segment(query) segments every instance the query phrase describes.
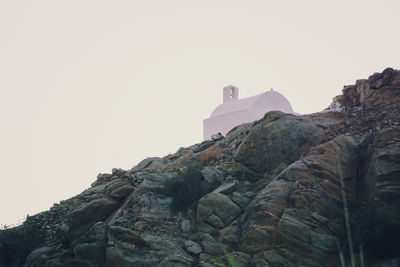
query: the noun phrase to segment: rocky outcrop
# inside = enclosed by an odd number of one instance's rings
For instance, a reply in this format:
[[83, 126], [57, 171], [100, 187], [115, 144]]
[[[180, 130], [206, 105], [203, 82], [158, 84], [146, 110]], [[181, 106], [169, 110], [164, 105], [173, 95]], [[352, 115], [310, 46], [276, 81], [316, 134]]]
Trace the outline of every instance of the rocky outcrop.
[[292, 115], [288, 115], [281, 112], [276, 111], [267, 113], [264, 118], [252, 127], [248, 132], [246, 136], [234, 154], [234, 159], [255, 171], [261, 173], [270, 172], [279, 167], [282, 169], [289, 164], [295, 161], [311, 147], [320, 143], [323, 138], [323, 131], [312, 120], [306, 119]]
[[200, 199], [197, 208], [197, 221], [200, 223], [206, 223], [216, 228], [223, 228], [231, 223], [240, 213], [240, 208], [231, 200], [226, 196], [220, 193], [213, 192], [206, 195]]
[[349, 85], [344, 87], [342, 95], [338, 96], [334, 99], [334, 103], [339, 103], [339, 105], [347, 108], [360, 106], [364, 108], [370, 108], [378, 106], [387, 106], [398, 103], [400, 100], [399, 94], [400, 86], [400, 71], [388, 68], [381, 73], [375, 73], [365, 80], [358, 80], [355, 85]]
[[[343, 94], [336, 97], [328, 109], [322, 112], [298, 116], [270, 111], [261, 120], [234, 128], [224, 137], [215, 138], [186, 148], [181, 148], [175, 153], [162, 158], [148, 158], [129, 170], [115, 169], [109, 174], [100, 174], [89, 189], [74, 197], [53, 206], [50, 210], [31, 217], [39, 232], [44, 234], [44, 241], [30, 252], [25, 261], [25, 266], [212, 266], [228, 263], [233, 260], [242, 266], [341, 266], [340, 254], [348, 264], [350, 260], [348, 236], [352, 237], [352, 251], [357, 265], [362, 251], [368, 266], [396, 266], [400, 261], [400, 201], [400, 71], [387, 69], [343, 88]], [[195, 188], [188, 210], [172, 210], [185, 194], [172, 195], [168, 186], [179, 178], [187, 190]], [[0, 236], [0, 265], [18, 265], [7, 258], [5, 246], [11, 246]], [[184, 172], [190, 166], [195, 166], [196, 173]]]
[[[283, 258], [293, 266], [300, 264], [307, 266], [320, 266], [321, 261], [336, 253], [336, 239], [340, 234], [340, 227], [343, 210], [341, 206], [341, 186], [343, 185], [348, 194], [354, 194], [357, 175], [357, 144], [352, 137], [340, 136], [331, 141], [316, 147], [304, 158], [293, 163], [267, 185], [257, 196], [248, 208], [244, 218], [242, 241], [240, 245], [241, 250], [251, 254], [263, 254], [269, 251]], [[258, 256], [273, 266], [278, 266], [263, 256]], [[299, 248], [293, 251], [294, 247]]]

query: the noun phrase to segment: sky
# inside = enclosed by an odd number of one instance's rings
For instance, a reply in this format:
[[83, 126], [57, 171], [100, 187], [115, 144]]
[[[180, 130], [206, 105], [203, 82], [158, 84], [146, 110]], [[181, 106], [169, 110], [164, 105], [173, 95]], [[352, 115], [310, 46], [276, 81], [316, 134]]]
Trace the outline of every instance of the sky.
[[296, 112], [304, 114], [321, 111], [328, 106], [334, 96], [340, 94], [343, 86], [388, 67], [400, 68], [399, 0], [368, 1], [342, 0], [329, 1], [313, 0], [228, 0], [132, 0], [128, 1], [116, 0], [0, 0], [0, 224], [16, 224], [26, 217], [48, 209], [55, 203], [73, 196], [89, 187], [99, 173], [109, 173], [113, 167], [127, 169], [146, 157], [167, 155], [179, 149], [202, 141], [202, 120], [209, 117], [214, 108], [222, 102], [222, 87], [232, 84], [239, 87], [239, 98], [251, 96], [273, 88], [284, 95], [290, 102]]

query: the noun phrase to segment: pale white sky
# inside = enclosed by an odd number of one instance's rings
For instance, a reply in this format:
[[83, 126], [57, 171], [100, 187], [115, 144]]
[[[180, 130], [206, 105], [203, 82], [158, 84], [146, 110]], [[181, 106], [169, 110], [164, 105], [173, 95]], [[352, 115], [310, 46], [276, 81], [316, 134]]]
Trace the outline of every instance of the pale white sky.
[[0, 224], [15, 223], [24, 216], [48, 209], [52, 204], [81, 192], [93, 182], [99, 172], [110, 172], [113, 167], [127, 168], [148, 156], [163, 156], [174, 152], [180, 147], [200, 142], [202, 138], [202, 122], [222, 100], [222, 87], [230, 83], [240, 87], [239, 98], [261, 93], [273, 87], [287, 97], [296, 112], [303, 113], [317, 112], [326, 107], [343, 86], [389, 66], [400, 68], [399, 1], [299, 0], [286, 1], [250, 0], [156, 0], [131, 1], [67, 0], [0, 0]]

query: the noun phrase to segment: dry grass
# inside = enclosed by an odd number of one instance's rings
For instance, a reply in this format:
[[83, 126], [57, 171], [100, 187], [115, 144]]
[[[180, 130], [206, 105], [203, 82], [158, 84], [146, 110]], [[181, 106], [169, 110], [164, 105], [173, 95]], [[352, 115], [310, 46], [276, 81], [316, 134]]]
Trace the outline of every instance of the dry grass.
[[222, 153], [221, 149], [215, 146], [214, 146], [205, 150], [202, 154], [200, 159], [203, 166], [209, 165], [210, 163], [214, 162], [219, 159], [222, 155]]

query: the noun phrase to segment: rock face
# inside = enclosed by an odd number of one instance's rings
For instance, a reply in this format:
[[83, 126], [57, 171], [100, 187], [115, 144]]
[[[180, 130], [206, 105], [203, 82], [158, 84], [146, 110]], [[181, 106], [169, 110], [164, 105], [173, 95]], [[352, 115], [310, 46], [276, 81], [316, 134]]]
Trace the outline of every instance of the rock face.
[[263, 119], [257, 124], [252, 127], [234, 154], [234, 159], [255, 171], [260, 173], [271, 172], [276, 168], [281, 166], [285, 166], [291, 163], [297, 159], [311, 147], [320, 143], [323, 138], [323, 131], [313, 121], [292, 115], [288, 115], [281, 112], [276, 111], [267, 113]]
[[[368, 266], [399, 266], [400, 258], [400, 87], [400, 71], [388, 69], [343, 88], [343, 94], [336, 97], [328, 109], [319, 113], [297, 116], [276, 112], [268, 112], [262, 120], [236, 127], [223, 138], [217, 138], [185, 148], [163, 158], [148, 158], [129, 170], [113, 169], [111, 174], [100, 174], [91, 187], [80, 194], [53, 206], [50, 210], [29, 218], [44, 237], [43, 242], [29, 251], [25, 259], [10, 259], [8, 248], [12, 245], [0, 235], [0, 266], [21, 266], [21, 260], [28, 266], [214, 266], [222, 263], [228, 265], [228, 252], [240, 266], [341, 266], [340, 254], [348, 265], [350, 261], [348, 237], [352, 237], [352, 249], [355, 262], [359, 265], [361, 248]], [[168, 185], [176, 181], [193, 181], [195, 197], [187, 211], [172, 210], [173, 205], [182, 200], [171, 194]], [[195, 181], [181, 175], [187, 167], [194, 165], [199, 168]]]

